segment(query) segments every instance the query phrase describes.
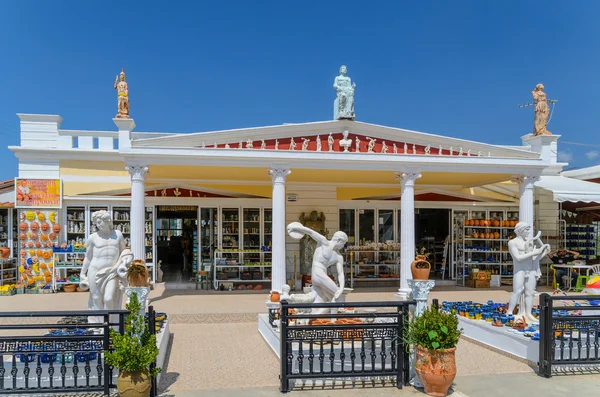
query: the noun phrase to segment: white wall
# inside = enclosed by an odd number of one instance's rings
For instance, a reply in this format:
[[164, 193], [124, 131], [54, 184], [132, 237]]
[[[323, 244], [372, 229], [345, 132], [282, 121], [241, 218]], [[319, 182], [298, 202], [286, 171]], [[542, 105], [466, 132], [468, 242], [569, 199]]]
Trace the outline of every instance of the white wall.
[[[337, 193], [335, 185], [311, 185], [286, 183], [286, 195], [294, 194], [298, 197], [296, 202], [286, 202], [286, 225], [294, 221], [298, 221], [302, 211], [307, 215], [313, 210], [324, 213], [326, 219], [325, 226], [331, 235], [338, 230], [339, 223], [338, 216]], [[295, 251], [298, 256], [299, 250], [299, 241], [286, 236], [286, 247], [287, 253], [288, 273], [293, 273], [293, 255]], [[299, 272], [299, 257], [297, 260], [297, 269]]]

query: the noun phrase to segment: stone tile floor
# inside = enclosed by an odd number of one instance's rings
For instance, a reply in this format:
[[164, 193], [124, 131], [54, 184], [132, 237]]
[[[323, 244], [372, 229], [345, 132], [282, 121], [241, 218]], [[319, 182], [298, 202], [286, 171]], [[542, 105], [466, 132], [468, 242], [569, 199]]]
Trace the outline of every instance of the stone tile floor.
[[[266, 291], [259, 293], [240, 292], [228, 293], [213, 291], [175, 290], [165, 289], [163, 285], [158, 285], [150, 294], [151, 302], [157, 311], [167, 312], [170, 316], [170, 327], [172, 334], [167, 364], [161, 380], [160, 389], [168, 395], [175, 395], [181, 392], [240, 389], [249, 390], [277, 390], [279, 373], [279, 362], [257, 331], [257, 314], [265, 311]], [[532, 375], [534, 371], [525, 364], [465, 340], [461, 340], [457, 353], [458, 376], [475, 377], [490, 374], [515, 374]], [[0, 311], [82, 310], [86, 308], [88, 295], [84, 293], [60, 293], [49, 295], [18, 295], [0, 298]], [[432, 297], [441, 300], [470, 300], [484, 302], [490, 299], [505, 303], [510, 295], [508, 289], [478, 290], [455, 287], [440, 287], [433, 290]], [[349, 301], [394, 301], [395, 289], [356, 291], [349, 296]]]

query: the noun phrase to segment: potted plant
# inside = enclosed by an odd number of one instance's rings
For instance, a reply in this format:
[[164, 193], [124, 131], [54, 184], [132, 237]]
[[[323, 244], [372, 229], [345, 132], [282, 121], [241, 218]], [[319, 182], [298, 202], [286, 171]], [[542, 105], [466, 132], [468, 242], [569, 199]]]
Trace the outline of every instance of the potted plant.
[[149, 287], [149, 274], [148, 269], [143, 260], [133, 260], [127, 271], [127, 281], [131, 287]]
[[148, 397], [151, 389], [151, 376], [155, 376], [160, 372], [159, 368], [150, 369], [151, 364], [155, 362], [159, 352], [156, 342], [156, 336], [151, 334], [147, 324], [141, 312], [141, 306], [135, 293], [133, 293], [126, 307], [129, 313], [125, 321], [125, 331], [122, 335], [114, 330], [110, 329], [110, 335], [112, 342], [113, 350], [106, 353], [106, 363], [119, 369], [120, 371], [117, 381], [117, 389], [121, 397]]
[[411, 264], [411, 268], [412, 278], [415, 280], [428, 280], [431, 268], [431, 266], [427, 259], [430, 254], [425, 252], [425, 248], [424, 247], [420, 249], [420, 254], [418, 250], [414, 261]]
[[415, 370], [419, 379], [424, 386], [425, 393], [432, 396], [445, 396], [456, 375], [455, 350], [462, 331], [458, 326], [458, 318], [454, 314], [442, 312], [437, 307], [431, 307], [423, 312], [420, 316], [415, 316], [409, 321], [405, 331], [406, 344], [416, 349]]

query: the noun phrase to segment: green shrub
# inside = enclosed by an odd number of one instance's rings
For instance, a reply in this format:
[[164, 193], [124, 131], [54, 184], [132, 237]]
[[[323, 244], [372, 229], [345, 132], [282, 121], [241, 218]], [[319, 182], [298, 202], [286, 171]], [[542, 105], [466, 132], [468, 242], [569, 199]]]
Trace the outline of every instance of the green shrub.
[[122, 371], [126, 371], [131, 373], [147, 370], [151, 375], [155, 376], [160, 372], [160, 368], [156, 368], [151, 371], [149, 366], [156, 361], [159, 351], [156, 342], [156, 335], [151, 335], [143, 315], [140, 315], [141, 306], [137, 298], [137, 294], [133, 293], [126, 308], [130, 312], [125, 321], [125, 331], [122, 335], [111, 328], [110, 333], [112, 344], [114, 351], [106, 353], [106, 363], [115, 367]]
[[458, 320], [457, 316], [449, 313], [445, 313], [434, 307], [431, 307], [423, 312], [421, 316], [411, 318], [408, 323], [405, 330], [405, 342], [409, 345], [420, 346], [427, 349], [436, 350], [442, 350], [455, 347], [463, 330], [458, 328]]

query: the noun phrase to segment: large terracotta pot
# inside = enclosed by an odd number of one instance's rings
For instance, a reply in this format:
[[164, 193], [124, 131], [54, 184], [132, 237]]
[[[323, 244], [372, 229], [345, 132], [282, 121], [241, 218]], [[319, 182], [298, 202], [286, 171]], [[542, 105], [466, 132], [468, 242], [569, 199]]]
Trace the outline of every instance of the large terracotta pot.
[[272, 302], [279, 302], [280, 300], [280, 293], [277, 291], [271, 291], [270, 300]]
[[6, 247], [2, 247], [1, 249], [0, 247], [0, 256], [5, 259], [10, 257], [10, 248]]
[[120, 397], [148, 397], [151, 389], [151, 379], [149, 374], [145, 371], [130, 373], [122, 370], [117, 379], [117, 388]]
[[[431, 266], [424, 255], [417, 255], [415, 260], [411, 264], [411, 268], [412, 278], [415, 280], [428, 280], [431, 268]], [[417, 264], [421, 266], [426, 266], [426, 268], [417, 268]]]
[[446, 396], [449, 389], [455, 379], [456, 373], [455, 352], [456, 348], [445, 349], [444, 351], [438, 350], [429, 350], [417, 345], [417, 351], [415, 367], [416, 373], [419, 379], [424, 386], [425, 393], [432, 396]]

